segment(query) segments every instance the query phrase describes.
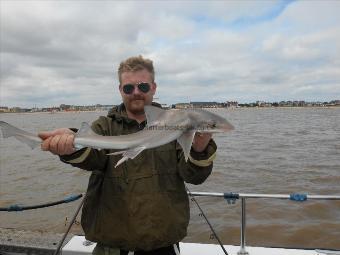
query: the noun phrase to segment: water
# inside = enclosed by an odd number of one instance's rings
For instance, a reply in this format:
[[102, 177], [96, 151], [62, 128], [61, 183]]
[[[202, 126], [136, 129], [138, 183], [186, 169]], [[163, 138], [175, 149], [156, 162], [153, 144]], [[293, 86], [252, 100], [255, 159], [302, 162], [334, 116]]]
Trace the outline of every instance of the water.
[[[273, 108], [252, 109], [218, 109], [212, 110], [228, 119], [237, 128], [232, 132], [214, 136], [219, 148], [212, 175], [201, 186], [188, 185], [192, 191], [289, 194], [294, 192], [301, 193], [331, 195], [340, 195], [340, 108]], [[247, 199], [247, 245], [301, 247], [311, 248], [322, 247], [340, 249], [340, 201], [309, 201], [302, 203], [283, 200], [261, 199]], [[61, 163], [57, 157], [46, 152], [42, 152], [38, 149], [33, 150], [12, 138], [0, 141], [0, 206], [4, 207], [13, 204], [32, 205], [61, 199], [68, 195], [81, 193], [86, 190], [89, 173]], [[66, 230], [66, 225], [79, 204], [78, 202], [44, 209], [14, 213], [0, 212], [0, 227], [32, 230], [62, 232]], [[80, 113], [61, 113], [1, 114], [0, 119], [29, 131], [48, 130], [60, 127], [79, 127], [82, 121], [91, 122], [105, 112], [82, 112]], [[198, 200], [223, 242], [227, 244], [238, 244], [240, 236], [240, 202], [230, 206], [221, 198], [200, 198]], [[194, 242], [216, 243], [216, 240], [210, 239], [210, 232], [194, 203], [191, 204], [191, 221], [188, 232], [188, 237], [183, 241]], [[71, 229], [73, 233], [81, 233], [81, 227], [77, 225]]]

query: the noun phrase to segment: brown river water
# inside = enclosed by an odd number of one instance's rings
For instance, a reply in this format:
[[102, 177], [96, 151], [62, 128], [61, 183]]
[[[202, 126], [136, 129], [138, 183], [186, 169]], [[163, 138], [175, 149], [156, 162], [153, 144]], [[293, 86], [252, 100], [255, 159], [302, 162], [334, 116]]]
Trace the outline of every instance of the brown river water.
[[[235, 130], [229, 133], [217, 134], [214, 137], [218, 146], [218, 156], [215, 161], [213, 173], [204, 184], [198, 186], [188, 185], [191, 191], [279, 194], [302, 193], [325, 195], [340, 195], [340, 108], [268, 108], [262, 109], [251, 108], [247, 109], [214, 109], [213, 111], [225, 117], [235, 126]], [[247, 199], [247, 225], [246, 240], [248, 245], [256, 246], [320, 248], [340, 249], [340, 201], [315, 201], [295, 202], [287, 200], [263, 199]], [[37, 149], [33, 150], [13, 138], [6, 139], [0, 138], [0, 208], [14, 204], [31, 205], [59, 200], [71, 194], [78, 194], [86, 191], [89, 173], [64, 164], [55, 156]], [[64, 232], [69, 221], [80, 202], [75, 202], [37, 210], [18, 212], [0, 212], [0, 228], [11, 228], [55, 232]], [[1, 114], [0, 119], [28, 131], [34, 132], [62, 127], [80, 127], [82, 121], [90, 122], [106, 112], [81, 112], [79, 113], [45, 113]], [[198, 197], [198, 201], [223, 243], [238, 245], [240, 237], [240, 201], [231, 206], [222, 198]], [[200, 215], [195, 203], [191, 202], [191, 220], [187, 236], [184, 241], [191, 242], [216, 243], [211, 237], [211, 231]], [[82, 233], [80, 225], [76, 224], [72, 229], [73, 233]]]

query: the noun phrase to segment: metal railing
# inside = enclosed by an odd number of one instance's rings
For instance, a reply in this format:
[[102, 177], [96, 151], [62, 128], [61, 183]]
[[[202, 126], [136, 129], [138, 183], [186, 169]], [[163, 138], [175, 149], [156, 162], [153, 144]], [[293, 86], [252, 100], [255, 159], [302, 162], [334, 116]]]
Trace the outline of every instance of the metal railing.
[[250, 255], [246, 250], [246, 199], [251, 198], [263, 198], [284, 199], [288, 199], [292, 201], [296, 201], [301, 202], [308, 200], [340, 200], [340, 195], [310, 195], [297, 193], [289, 194], [264, 194], [242, 193], [226, 193], [204, 192], [188, 192], [188, 196], [199, 196], [218, 197], [222, 197], [228, 201], [236, 201], [237, 199], [241, 199], [241, 230], [240, 245], [240, 249], [237, 255]]

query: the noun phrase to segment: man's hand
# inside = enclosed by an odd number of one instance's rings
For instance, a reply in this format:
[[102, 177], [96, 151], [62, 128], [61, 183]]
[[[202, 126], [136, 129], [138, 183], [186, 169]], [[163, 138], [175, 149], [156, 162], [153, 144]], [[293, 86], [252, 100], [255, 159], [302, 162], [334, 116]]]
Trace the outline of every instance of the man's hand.
[[49, 151], [54, 154], [57, 155], [69, 155], [75, 152], [76, 151], [74, 147], [74, 141], [75, 133], [71, 130], [67, 128], [60, 128], [62, 129], [57, 129], [52, 131], [40, 132], [38, 135], [43, 141], [41, 145], [41, 149], [44, 151]]
[[210, 133], [202, 133], [196, 132], [196, 134], [195, 134], [192, 146], [193, 150], [197, 152], [201, 152], [204, 151], [208, 144], [212, 136], [212, 134]]

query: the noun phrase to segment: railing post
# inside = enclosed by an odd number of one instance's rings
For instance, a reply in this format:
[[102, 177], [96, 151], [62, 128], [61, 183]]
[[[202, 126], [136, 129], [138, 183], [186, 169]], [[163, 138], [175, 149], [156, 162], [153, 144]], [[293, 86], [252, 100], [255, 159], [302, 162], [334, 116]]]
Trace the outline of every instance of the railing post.
[[242, 197], [241, 200], [241, 236], [240, 247], [240, 251], [236, 254], [241, 255], [246, 255], [250, 254], [246, 251], [245, 247], [247, 245], [244, 243], [246, 243], [245, 239], [246, 235], [246, 206], [245, 199], [247, 198]]

